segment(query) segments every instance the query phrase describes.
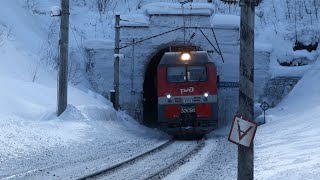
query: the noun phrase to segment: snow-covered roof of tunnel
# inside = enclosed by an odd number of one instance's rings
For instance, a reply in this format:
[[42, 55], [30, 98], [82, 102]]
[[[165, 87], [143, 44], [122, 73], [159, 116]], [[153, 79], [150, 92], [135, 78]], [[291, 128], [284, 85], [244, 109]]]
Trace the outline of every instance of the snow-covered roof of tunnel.
[[144, 27], [148, 27], [150, 25], [150, 21], [149, 21], [148, 17], [143, 14], [125, 14], [120, 16], [120, 25], [123, 26], [131, 26]]
[[211, 19], [211, 23], [213, 26], [214, 27], [232, 28], [236, 28], [239, 29], [240, 27], [240, 16], [234, 15], [219, 14], [215, 14]]
[[150, 3], [143, 6], [142, 9], [148, 15], [193, 15], [210, 16], [212, 15], [214, 11], [214, 7], [212, 4], [206, 3], [187, 3], [183, 5], [182, 5], [178, 3], [170, 3], [162, 2], [160, 3]]

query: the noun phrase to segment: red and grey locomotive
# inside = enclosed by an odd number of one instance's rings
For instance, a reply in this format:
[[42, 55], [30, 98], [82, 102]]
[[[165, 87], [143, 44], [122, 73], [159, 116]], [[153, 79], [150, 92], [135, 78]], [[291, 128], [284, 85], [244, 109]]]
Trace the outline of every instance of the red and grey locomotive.
[[207, 133], [217, 127], [218, 123], [217, 81], [217, 75], [215, 63], [211, 60], [206, 51], [191, 51], [189, 52], [166, 52], [163, 56], [157, 68], [158, 112], [158, 121], [161, 129], [172, 135], [182, 135], [189, 134], [202, 135]]

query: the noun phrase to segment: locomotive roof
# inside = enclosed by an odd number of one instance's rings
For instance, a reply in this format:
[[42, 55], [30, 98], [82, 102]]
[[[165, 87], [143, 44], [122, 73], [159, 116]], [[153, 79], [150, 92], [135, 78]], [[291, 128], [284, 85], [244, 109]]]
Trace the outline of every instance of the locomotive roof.
[[[186, 61], [182, 61], [180, 58], [183, 52], [166, 52], [162, 57], [159, 65], [184, 65]], [[188, 61], [188, 64], [202, 64], [213, 63], [212, 59], [211, 59], [206, 51], [190, 51], [191, 59], [192, 60]]]

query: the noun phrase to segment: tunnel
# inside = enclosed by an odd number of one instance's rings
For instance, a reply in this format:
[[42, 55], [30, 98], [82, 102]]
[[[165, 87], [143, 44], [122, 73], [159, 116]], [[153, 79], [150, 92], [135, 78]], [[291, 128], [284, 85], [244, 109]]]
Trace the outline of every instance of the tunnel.
[[158, 102], [157, 91], [157, 68], [160, 61], [165, 52], [191, 51], [200, 50], [198, 47], [192, 46], [187, 46], [184, 45], [180, 46], [169, 46], [161, 49], [157, 52], [155, 54], [150, 60], [149, 63], [146, 68], [144, 77], [143, 90], [143, 124], [146, 126], [154, 128], [157, 127], [157, 122], [158, 118], [157, 113], [157, 106]]

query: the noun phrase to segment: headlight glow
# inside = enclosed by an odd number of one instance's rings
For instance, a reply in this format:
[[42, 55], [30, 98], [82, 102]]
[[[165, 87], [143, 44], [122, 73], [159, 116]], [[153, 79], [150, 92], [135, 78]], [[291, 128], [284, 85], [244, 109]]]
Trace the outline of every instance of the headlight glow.
[[187, 61], [191, 60], [191, 55], [188, 53], [183, 53], [181, 56], [181, 60], [183, 61]]
[[210, 94], [206, 92], [202, 95], [205, 97], [208, 97], [209, 95]]
[[166, 97], [169, 99], [172, 97], [171, 94], [167, 94]]

